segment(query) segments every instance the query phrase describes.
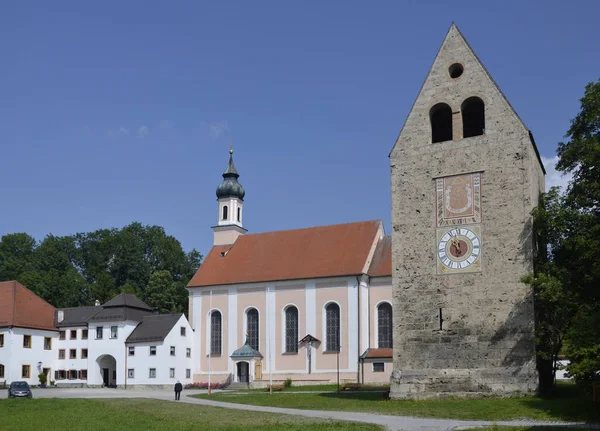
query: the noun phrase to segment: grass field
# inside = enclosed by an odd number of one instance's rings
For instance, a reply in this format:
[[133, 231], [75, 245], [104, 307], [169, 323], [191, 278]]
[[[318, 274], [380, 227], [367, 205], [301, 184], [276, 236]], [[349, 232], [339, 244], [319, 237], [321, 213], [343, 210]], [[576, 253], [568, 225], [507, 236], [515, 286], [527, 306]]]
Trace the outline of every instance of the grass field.
[[140, 399], [104, 399], [100, 400], [80, 399], [10, 399], [0, 401], [0, 431], [39, 431], [58, 430], [81, 431], [169, 431], [216, 430], [222, 431], [245, 430], [256, 431], [261, 430], [272, 431], [284, 429], [288, 431], [313, 430], [324, 431], [342, 430], [359, 431], [379, 431], [383, 429], [375, 425], [316, 420], [285, 415], [233, 410], [164, 401]]
[[[408, 400], [385, 400], [380, 392], [304, 393], [295, 394], [283, 392], [270, 394], [217, 392], [209, 397], [213, 400], [255, 405], [305, 409], [369, 412], [394, 415], [456, 419], [491, 420], [531, 419], [547, 421], [582, 421], [600, 424], [600, 407], [592, 403], [590, 398], [581, 394], [576, 385], [567, 384], [558, 386], [555, 396], [546, 397], [467, 399], [423, 400], [418, 401]], [[199, 398], [206, 398], [206, 395], [198, 395]]]

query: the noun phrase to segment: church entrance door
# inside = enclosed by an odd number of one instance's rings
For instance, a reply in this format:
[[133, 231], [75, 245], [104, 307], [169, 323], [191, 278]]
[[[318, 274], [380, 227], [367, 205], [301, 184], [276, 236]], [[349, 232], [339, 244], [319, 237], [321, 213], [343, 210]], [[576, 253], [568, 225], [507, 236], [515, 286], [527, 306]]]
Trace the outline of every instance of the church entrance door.
[[242, 383], [248, 383], [249, 381], [249, 366], [248, 362], [241, 361], [243, 362], [237, 362], [237, 373], [238, 381]]

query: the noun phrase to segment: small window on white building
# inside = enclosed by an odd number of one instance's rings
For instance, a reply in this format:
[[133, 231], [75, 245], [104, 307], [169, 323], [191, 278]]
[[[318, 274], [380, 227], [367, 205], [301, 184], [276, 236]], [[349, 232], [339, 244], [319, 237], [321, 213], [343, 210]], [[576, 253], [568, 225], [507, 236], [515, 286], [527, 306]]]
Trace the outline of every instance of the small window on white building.
[[31, 335], [24, 335], [23, 338], [23, 347], [26, 348], [31, 348]]
[[65, 331], [59, 331], [59, 340], [65, 340], [66, 336], [66, 335]]
[[87, 380], [87, 369], [81, 369], [83, 370], [79, 370], [79, 379], [83, 380]]
[[87, 359], [88, 357], [88, 350], [87, 348], [83, 348], [82, 350], [81, 348], [81, 359]]
[[83, 328], [82, 333], [81, 339], [83, 340], [87, 340], [88, 338], [88, 329], [84, 329]]
[[184, 326], [180, 327], [180, 332], [181, 336], [184, 336], [185, 338], [186, 334], [186, 327], [182, 327]]
[[385, 364], [382, 362], [374, 362], [373, 365], [373, 372], [384, 372], [385, 370]]
[[52, 348], [52, 341], [51, 337], [44, 337], [44, 350], [51, 350]]
[[4, 378], [5, 376], [5, 370], [4, 365], [0, 364], [0, 378]]
[[186, 377], [187, 379], [191, 378], [191, 369], [186, 369]]
[[150, 356], [156, 356], [156, 346], [150, 346], [149, 348], [149, 352]]
[[133, 346], [129, 346], [128, 349], [128, 355], [131, 356], [135, 356], [135, 347]]
[[104, 327], [100, 326], [96, 328], [96, 339], [100, 340], [103, 339], [103, 328]]
[[75, 359], [77, 358], [76, 351], [77, 353], [76, 349], [70, 349], [70, 353], [69, 355], [70, 359]]
[[0, 348], [4, 346], [4, 334], [0, 334]]
[[77, 339], [77, 330], [70, 330], [70, 339], [72, 340]]
[[77, 370], [68, 370], [68, 379], [73, 380], [77, 379], [78, 378], [78, 374]]
[[189, 358], [191, 357], [191, 348], [186, 348], [186, 357]]
[[22, 365], [22, 370], [21, 377], [24, 378], [30, 378], [30, 365]]
[[58, 354], [58, 359], [65, 359], [65, 349], [59, 349]]
[[115, 339], [117, 338], [118, 330], [118, 326], [111, 326], [111, 333], [110, 337], [111, 339]]
[[156, 378], [156, 369], [154, 368], [150, 368], [149, 371], [149, 378]]
[[134, 369], [128, 369], [128, 378], [133, 379], [135, 375]]
[[176, 355], [175, 352], [175, 346], [170, 346], [170, 356], [174, 356]]
[[170, 372], [169, 374], [170, 378], [175, 378], [175, 368], [170, 368]]

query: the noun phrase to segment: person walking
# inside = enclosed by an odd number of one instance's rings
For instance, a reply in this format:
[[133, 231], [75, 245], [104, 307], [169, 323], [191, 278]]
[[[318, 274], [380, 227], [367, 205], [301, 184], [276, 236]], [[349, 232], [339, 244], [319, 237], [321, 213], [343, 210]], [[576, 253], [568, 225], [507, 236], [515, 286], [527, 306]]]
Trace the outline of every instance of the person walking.
[[181, 383], [179, 382], [178, 380], [174, 387], [175, 395], [175, 400], [180, 400], [180, 395], [183, 388]]

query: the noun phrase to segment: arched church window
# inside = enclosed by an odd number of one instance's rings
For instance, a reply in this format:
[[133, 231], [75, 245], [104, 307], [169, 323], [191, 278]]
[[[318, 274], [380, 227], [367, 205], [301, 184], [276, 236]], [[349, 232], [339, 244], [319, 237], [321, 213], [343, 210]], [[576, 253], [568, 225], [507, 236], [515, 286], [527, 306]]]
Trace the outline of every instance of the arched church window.
[[237, 210], [237, 221], [240, 222], [241, 220], [241, 208], [238, 207]]
[[463, 130], [463, 138], [466, 138], [476, 136], [483, 135], [485, 131], [485, 112], [484, 103], [479, 97], [470, 97], [462, 103], [461, 107]]
[[392, 348], [392, 307], [389, 303], [385, 302], [380, 304], [377, 308], [378, 340], [378, 348]]
[[211, 317], [210, 321], [211, 327], [210, 331], [211, 335], [210, 343], [211, 355], [221, 355], [222, 335], [222, 316], [219, 310], [213, 310], [211, 313]]
[[443, 103], [439, 103], [432, 107], [430, 111], [430, 117], [432, 136], [432, 143], [442, 142], [452, 140], [453, 136], [452, 127], [452, 111], [449, 105]]
[[326, 306], [326, 351], [331, 351], [336, 352], [340, 350], [340, 310], [339, 306], [335, 303], [331, 303]]
[[228, 206], [226, 205], [224, 205], [222, 211], [222, 220], [227, 220], [228, 216]]
[[294, 306], [288, 306], [285, 310], [285, 352], [290, 353], [298, 353], [298, 309]]
[[256, 309], [252, 308], [247, 311], [247, 341], [250, 346], [259, 352], [259, 315]]

